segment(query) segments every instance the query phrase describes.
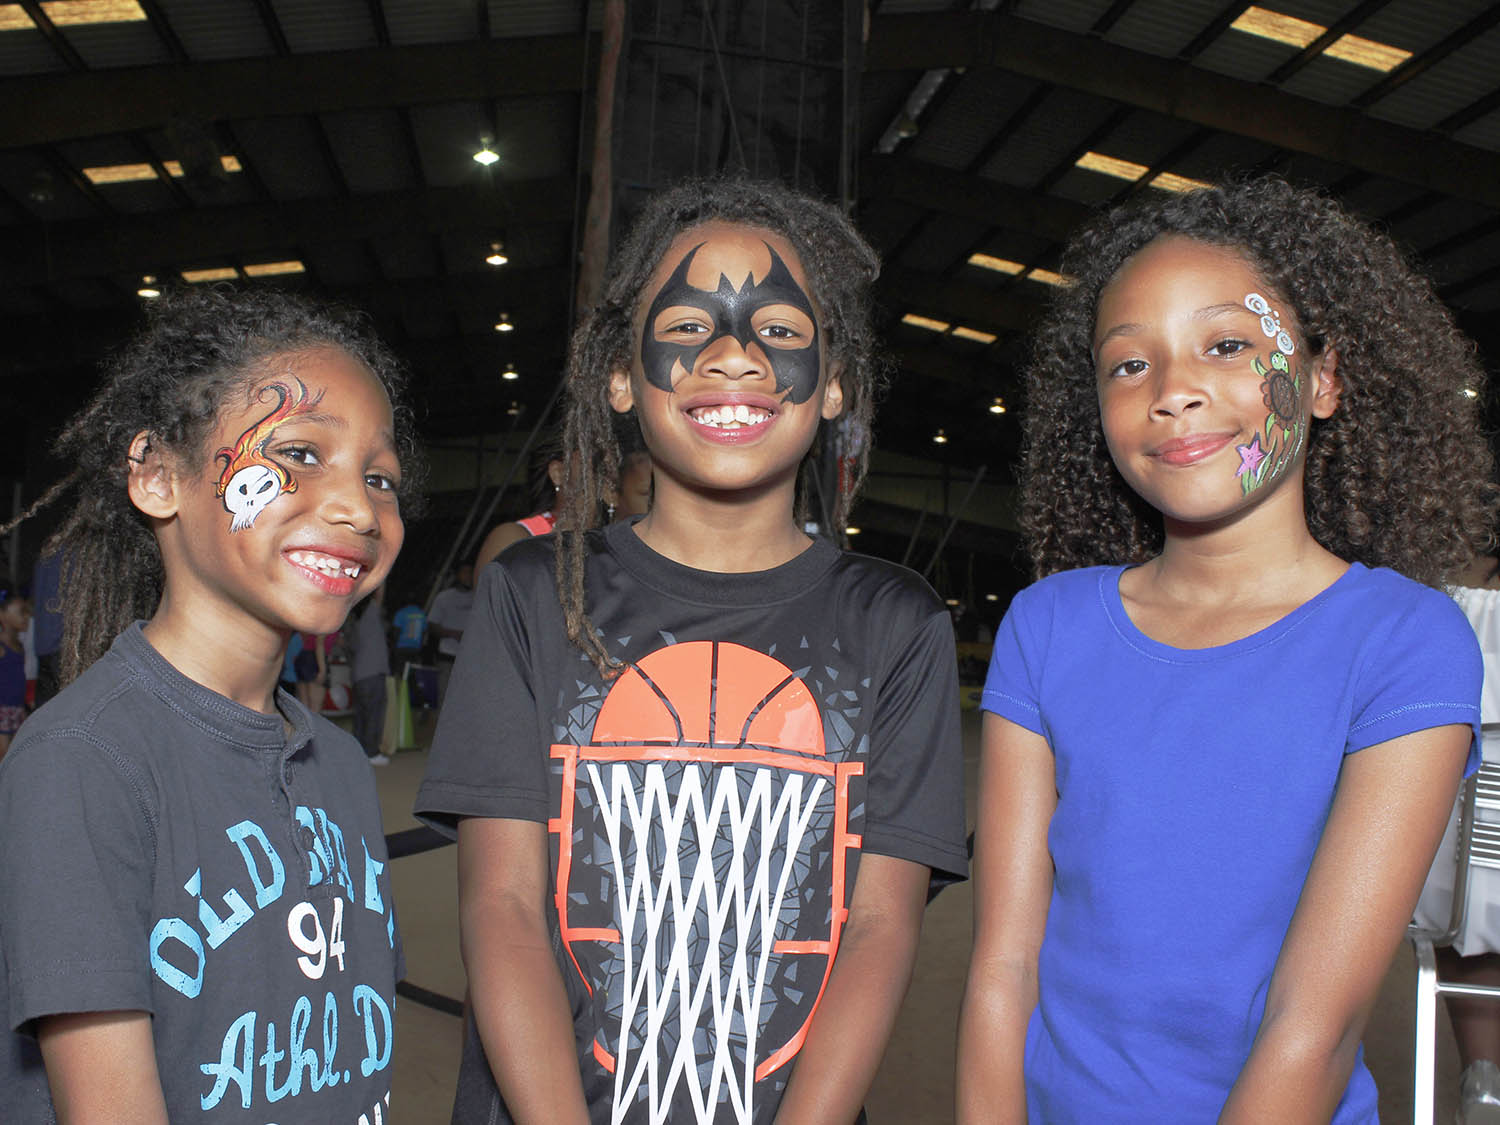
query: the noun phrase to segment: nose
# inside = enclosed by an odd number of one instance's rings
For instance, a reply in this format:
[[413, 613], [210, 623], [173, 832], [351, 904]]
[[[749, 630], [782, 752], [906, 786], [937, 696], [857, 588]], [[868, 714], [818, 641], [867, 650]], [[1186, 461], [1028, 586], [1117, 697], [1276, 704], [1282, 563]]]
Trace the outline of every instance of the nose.
[[1198, 409], [1207, 403], [1209, 396], [1207, 387], [1195, 365], [1178, 360], [1162, 359], [1153, 365], [1154, 392], [1150, 406], [1151, 416], [1158, 418], [1180, 417], [1185, 412]]
[[736, 380], [748, 377], [759, 377], [765, 374], [768, 366], [761, 348], [754, 341], [747, 347], [732, 334], [726, 333], [706, 346], [696, 365], [698, 372]]
[[325, 491], [321, 504], [323, 518], [333, 524], [344, 525], [363, 535], [379, 535], [380, 523], [363, 471], [351, 469], [329, 474], [324, 484]]

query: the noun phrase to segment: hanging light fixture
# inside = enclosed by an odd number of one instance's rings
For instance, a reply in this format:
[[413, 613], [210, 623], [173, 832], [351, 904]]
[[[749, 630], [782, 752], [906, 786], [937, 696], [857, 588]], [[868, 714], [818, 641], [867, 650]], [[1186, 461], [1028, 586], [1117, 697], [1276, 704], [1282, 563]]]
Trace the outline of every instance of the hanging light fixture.
[[509, 259], [500, 240], [490, 242], [489, 251], [485, 258], [485, 263], [498, 268], [508, 263]]
[[491, 137], [486, 136], [481, 139], [481, 148], [472, 154], [472, 159], [484, 167], [488, 167], [499, 161], [500, 157], [491, 147], [493, 142]]
[[155, 276], [148, 274], [142, 276], [137, 292], [138, 296], [144, 299], [154, 299], [161, 296], [161, 290]]
[[508, 333], [514, 330], [514, 326], [509, 317], [508, 313], [502, 312], [494, 326], [495, 331], [501, 333]]
[[939, 428], [933, 436], [932, 441], [936, 444], [946, 444], [949, 440], [942, 428]]
[[513, 362], [507, 362], [506, 366], [501, 375], [502, 379], [509, 381], [514, 381], [520, 378]]
[[1007, 408], [1002, 397], [996, 396], [993, 400], [988, 409], [992, 414], [1001, 415], [1006, 414]]

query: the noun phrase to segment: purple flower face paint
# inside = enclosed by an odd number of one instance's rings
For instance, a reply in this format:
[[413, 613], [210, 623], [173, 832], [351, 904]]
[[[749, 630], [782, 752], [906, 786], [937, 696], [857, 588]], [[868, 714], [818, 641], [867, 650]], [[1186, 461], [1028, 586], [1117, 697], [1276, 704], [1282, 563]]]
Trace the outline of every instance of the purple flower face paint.
[[[656, 295], [647, 312], [641, 340], [641, 367], [650, 384], [671, 393], [679, 364], [684, 373], [691, 372], [703, 351], [726, 336], [735, 339], [748, 355], [758, 353], [774, 374], [777, 392], [796, 405], [808, 401], [818, 389], [821, 371], [817, 318], [809, 298], [774, 249], [764, 243], [772, 266], [758, 284], [749, 272], [738, 288], [721, 272], [716, 290], [698, 289], [687, 280], [696, 255], [705, 243], [700, 243], [687, 253]], [[755, 330], [755, 313], [770, 306], [788, 306], [806, 315], [814, 327], [805, 347], [773, 347]], [[711, 332], [698, 334], [689, 344], [655, 339], [655, 323], [662, 312], [673, 307], [688, 307], [703, 311], [714, 325]]]

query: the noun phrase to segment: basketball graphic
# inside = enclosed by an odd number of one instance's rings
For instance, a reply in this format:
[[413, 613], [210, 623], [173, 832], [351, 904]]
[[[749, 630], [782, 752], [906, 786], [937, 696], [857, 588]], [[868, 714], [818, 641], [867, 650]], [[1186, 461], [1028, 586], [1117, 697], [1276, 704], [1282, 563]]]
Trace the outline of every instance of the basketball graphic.
[[860, 848], [860, 837], [849, 831], [849, 782], [864, 766], [826, 758], [821, 707], [804, 682], [776, 658], [737, 644], [699, 641], [667, 645], [633, 664], [609, 687], [585, 745], [556, 744], [550, 752], [563, 773], [560, 815], [548, 824], [558, 843], [556, 905], [565, 949], [601, 1017], [593, 1055], [614, 1080], [614, 1121], [643, 1114], [650, 1121], [756, 1120], [754, 1085], [779, 1071], [799, 1050], [832, 965], [844, 920], [848, 850]]

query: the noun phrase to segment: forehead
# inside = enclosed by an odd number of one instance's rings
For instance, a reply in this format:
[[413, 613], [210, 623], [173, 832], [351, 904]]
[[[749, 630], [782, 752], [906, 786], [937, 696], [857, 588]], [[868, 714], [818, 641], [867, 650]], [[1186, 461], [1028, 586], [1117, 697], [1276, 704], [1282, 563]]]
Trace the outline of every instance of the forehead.
[[319, 413], [344, 416], [354, 411], [371, 410], [383, 417], [388, 426], [393, 408], [384, 386], [365, 364], [340, 348], [332, 346], [318, 346], [273, 354], [258, 362], [241, 398], [231, 398], [225, 417], [237, 419], [241, 416], [264, 415], [267, 401], [259, 397], [262, 390], [272, 384], [296, 378], [307, 387], [309, 403], [320, 398]]
[[1196, 307], [1228, 301], [1241, 301], [1246, 294], [1269, 288], [1248, 259], [1235, 249], [1173, 234], [1159, 236], [1128, 258], [1102, 291], [1099, 300], [1099, 313], [1102, 320], [1109, 309], [1125, 305], [1172, 303], [1190, 303]]
[[771, 249], [780, 257], [799, 286], [810, 295], [806, 274], [797, 252], [786, 238], [767, 229], [745, 224], [715, 221], [697, 225], [679, 233], [668, 246], [652, 275], [648, 288], [652, 295], [658, 292], [686, 255], [698, 247], [688, 274], [688, 282], [697, 289], [716, 290], [721, 274], [738, 286], [749, 275], [757, 282], [763, 280], [772, 267]]

